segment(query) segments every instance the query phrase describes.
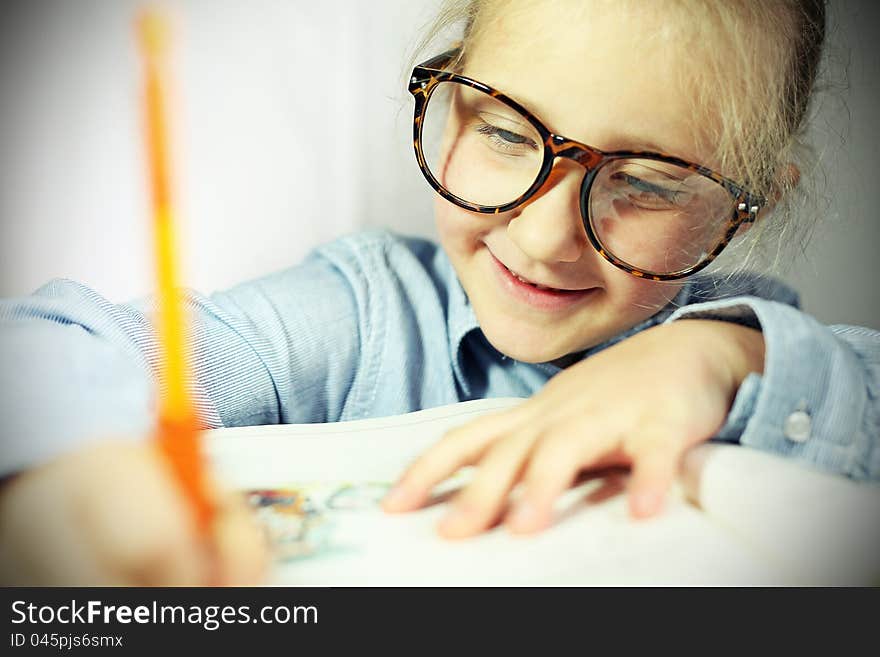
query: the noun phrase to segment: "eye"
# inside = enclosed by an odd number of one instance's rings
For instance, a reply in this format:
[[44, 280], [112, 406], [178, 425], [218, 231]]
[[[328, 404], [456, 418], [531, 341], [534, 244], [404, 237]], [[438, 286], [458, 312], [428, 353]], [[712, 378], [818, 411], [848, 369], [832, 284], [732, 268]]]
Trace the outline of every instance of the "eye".
[[495, 126], [484, 124], [477, 129], [483, 134], [495, 135], [504, 140], [516, 144], [521, 144], [530, 141], [527, 137]]
[[483, 122], [476, 127], [476, 131], [481, 134], [486, 136], [492, 147], [508, 154], [519, 154], [528, 151], [534, 151], [538, 150], [538, 145], [534, 140], [527, 136], [498, 126]]
[[677, 189], [646, 180], [622, 171], [615, 172], [611, 179], [617, 183], [616, 188], [624, 195], [636, 204], [646, 209], [662, 209], [679, 208], [687, 202], [688, 194]]

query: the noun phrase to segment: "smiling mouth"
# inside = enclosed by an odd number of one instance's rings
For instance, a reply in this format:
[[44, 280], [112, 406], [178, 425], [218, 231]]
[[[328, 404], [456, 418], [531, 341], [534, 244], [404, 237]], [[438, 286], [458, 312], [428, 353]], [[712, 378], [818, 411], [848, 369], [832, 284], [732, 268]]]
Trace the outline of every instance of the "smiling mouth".
[[542, 312], [557, 313], [567, 312], [590, 299], [593, 299], [600, 288], [596, 287], [573, 289], [558, 288], [535, 282], [510, 269], [489, 251], [491, 260], [502, 291], [516, 302], [524, 304]]
[[558, 288], [534, 282], [524, 277], [508, 267], [506, 265], [496, 258], [499, 264], [510, 273], [510, 275], [522, 283], [530, 286], [538, 290], [566, 294], [564, 293], [575, 294], [585, 292], [588, 288], [572, 289]]

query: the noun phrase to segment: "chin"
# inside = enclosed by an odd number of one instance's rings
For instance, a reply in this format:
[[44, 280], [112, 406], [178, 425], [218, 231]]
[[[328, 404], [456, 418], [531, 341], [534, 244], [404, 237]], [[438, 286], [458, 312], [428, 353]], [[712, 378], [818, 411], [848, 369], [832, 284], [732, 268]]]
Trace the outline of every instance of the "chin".
[[574, 344], [567, 344], [567, 341], [561, 342], [548, 342], [546, 331], [536, 335], [526, 329], [519, 331], [509, 324], [496, 331], [493, 326], [480, 324], [483, 332], [490, 344], [497, 350], [510, 358], [527, 363], [541, 363], [551, 361], [584, 348]]

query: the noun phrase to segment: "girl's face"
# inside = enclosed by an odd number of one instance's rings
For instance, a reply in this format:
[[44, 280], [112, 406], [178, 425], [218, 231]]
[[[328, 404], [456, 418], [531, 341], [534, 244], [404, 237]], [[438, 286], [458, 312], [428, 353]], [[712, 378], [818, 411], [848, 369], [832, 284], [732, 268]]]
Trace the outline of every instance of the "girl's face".
[[[536, 3], [492, 16], [468, 51], [464, 74], [497, 88], [532, 111], [553, 131], [603, 150], [649, 150], [667, 153], [711, 167], [708, 155], [697, 147], [694, 92], [683, 84], [697, 55], [686, 50], [680, 39], [661, 35], [662, 7], [648, 5], [628, 10], [619, 3], [579, 2]], [[568, 160], [556, 160], [556, 173], [543, 191], [523, 206], [500, 215], [483, 215], [461, 209], [438, 196], [435, 203], [439, 235], [473, 307], [480, 326], [493, 346], [508, 356], [527, 362], [546, 362], [593, 346], [644, 320], [666, 305], [678, 290], [678, 286], [639, 279], [609, 264], [589, 245], [580, 214], [578, 195], [585, 169]], [[474, 172], [458, 172], [479, 182], [480, 173], [476, 166]], [[518, 280], [515, 275], [554, 290], [544, 290]]]

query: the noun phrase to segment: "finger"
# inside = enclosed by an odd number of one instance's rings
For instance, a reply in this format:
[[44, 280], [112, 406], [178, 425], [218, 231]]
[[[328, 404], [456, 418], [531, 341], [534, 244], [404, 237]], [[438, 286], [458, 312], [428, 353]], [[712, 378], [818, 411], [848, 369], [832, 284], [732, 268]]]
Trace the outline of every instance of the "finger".
[[204, 585], [207, 581], [209, 563], [207, 545], [197, 535], [193, 510], [188, 505], [179, 484], [173, 477], [164, 458], [153, 449], [138, 446], [132, 454], [120, 454], [120, 463], [126, 465], [96, 478], [89, 496], [91, 503], [83, 512], [88, 514], [88, 522], [96, 529], [91, 536], [94, 549], [109, 572], [114, 572], [124, 583], [144, 585]]
[[659, 438], [645, 441], [644, 446], [637, 449], [632, 455], [633, 461], [632, 473], [629, 485], [629, 505], [631, 515], [636, 518], [645, 518], [655, 515], [661, 510], [667, 493], [677, 474], [682, 453], [676, 444]]
[[84, 528], [77, 513], [76, 495], [71, 495], [70, 479], [60, 474], [58, 465], [29, 472], [5, 483], [0, 500], [0, 583], [4, 586], [104, 586], [118, 584], [117, 580], [101, 568], [89, 543], [84, 535], [90, 528]]
[[707, 462], [711, 456], [713, 447], [705, 444], [688, 449], [682, 458], [681, 465], [681, 478], [684, 494], [689, 501], [698, 506], [700, 505], [703, 478], [707, 469]]
[[227, 494], [222, 497], [218, 507], [218, 514], [214, 524], [215, 583], [224, 586], [236, 586], [255, 585], [263, 581], [269, 560], [265, 537], [243, 500], [237, 495]]
[[523, 471], [524, 464], [539, 434], [534, 431], [521, 431], [495, 443], [480, 462], [476, 475], [461, 493], [455, 499], [448, 513], [441, 521], [438, 527], [439, 534], [447, 538], [460, 538], [472, 535], [486, 529], [498, 518], [510, 490]]
[[520, 423], [524, 417], [520, 406], [509, 411], [485, 416], [448, 432], [445, 436], [415, 461], [383, 500], [382, 505], [386, 511], [397, 512], [412, 510], [424, 504], [434, 486], [461, 468], [479, 460], [488, 448], [499, 436]]
[[602, 460], [616, 446], [617, 440], [613, 434], [595, 427], [587, 429], [583, 420], [579, 418], [576, 422], [569, 422], [560, 426], [536, 447], [524, 477], [525, 487], [522, 497], [506, 520], [508, 527], [516, 533], [530, 533], [542, 530], [552, 523], [554, 504], [561, 494], [571, 486], [580, 471]]

